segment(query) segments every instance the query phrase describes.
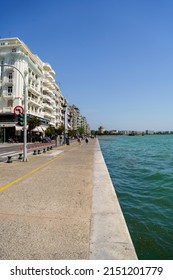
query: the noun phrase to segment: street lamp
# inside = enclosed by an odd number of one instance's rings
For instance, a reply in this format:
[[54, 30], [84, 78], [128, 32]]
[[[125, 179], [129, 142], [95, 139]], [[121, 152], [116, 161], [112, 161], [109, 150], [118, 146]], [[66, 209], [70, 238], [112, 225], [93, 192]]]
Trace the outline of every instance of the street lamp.
[[[1, 69], [5, 66], [13, 68], [17, 70], [20, 74], [23, 79], [24, 87], [23, 91], [24, 95], [24, 127], [23, 125], [24, 132], [24, 136], [23, 153], [23, 161], [28, 161], [27, 154], [27, 106], [28, 108], [27, 100], [27, 96], [26, 85], [25, 78], [21, 71], [19, 69], [12, 65], [8, 64], [1, 64]], [[25, 72], [25, 77], [27, 73], [28, 72]]]
[[66, 99], [63, 105], [64, 121], [64, 141], [63, 141], [65, 145], [66, 143], [66, 112], [67, 106]]

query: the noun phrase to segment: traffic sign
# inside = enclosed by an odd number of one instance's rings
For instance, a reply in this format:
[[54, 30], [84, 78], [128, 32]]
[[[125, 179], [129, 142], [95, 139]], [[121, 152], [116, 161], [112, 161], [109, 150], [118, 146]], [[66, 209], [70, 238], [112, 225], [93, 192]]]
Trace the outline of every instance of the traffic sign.
[[19, 114], [23, 114], [24, 112], [24, 108], [21, 106], [16, 106], [14, 109], [14, 113], [17, 117]]

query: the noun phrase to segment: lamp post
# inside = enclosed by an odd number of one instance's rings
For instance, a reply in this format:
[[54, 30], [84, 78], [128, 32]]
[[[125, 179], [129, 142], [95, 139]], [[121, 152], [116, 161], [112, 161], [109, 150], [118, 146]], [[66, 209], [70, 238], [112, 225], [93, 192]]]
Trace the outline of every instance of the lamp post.
[[63, 105], [64, 119], [64, 141], [63, 141], [65, 145], [66, 143], [66, 112], [67, 106], [66, 99]]
[[[10, 67], [16, 69], [20, 74], [23, 79], [24, 87], [23, 91], [24, 95], [24, 127], [23, 125], [24, 132], [24, 136], [23, 153], [23, 161], [27, 162], [28, 161], [27, 154], [27, 106], [28, 108], [27, 100], [27, 96], [26, 85], [25, 78], [21, 71], [19, 69], [12, 65], [8, 64], [0, 64], [2, 70], [2, 67], [7, 67], [5, 66]], [[27, 74], [26, 72], [25, 74]]]

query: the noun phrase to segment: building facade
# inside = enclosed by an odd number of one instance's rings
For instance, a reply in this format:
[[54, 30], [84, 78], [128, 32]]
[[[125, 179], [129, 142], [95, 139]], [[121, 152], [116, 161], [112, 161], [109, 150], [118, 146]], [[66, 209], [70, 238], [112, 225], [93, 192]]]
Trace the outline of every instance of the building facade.
[[[41, 120], [41, 125], [38, 129], [38, 132], [44, 132], [49, 125], [53, 126], [56, 128], [64, 124], [64, 118], [68, 119], [66, 123], [68, 129], [76, 128], [79, 126], [78, 121], [78, 116], [72, 114], [69, 105], [67, 111], [68, 116], [64, 115], [63, 105], [66, 101], [65, 97], [62, 94], [59, 86], [55, 79], [55, 73], [50, 64], [44, 62], [36, 55], [31, 51], [27, 45], [17, 38], [7, 38], [5, 39], [0, 39], [0, 142], [6, 142], [9, 137], [22, 135], [22, 127], [18, 126], [17, 119], [14, 113], [14, 107], [19, 106], [24, 107], [24, 86], [26, 86], [27, 104], [27, 117], [35, 116]], [[74, 115], [75, 120], [72, 119]]]
[[84, 129], [84, 134], [88, 135], [89, 133], [90, 135], [90, 127], [88, 123], [87, 124], [87, 120], [86, 117], [82, 116], [80, 112], [79, 108], [78, 108], [74, 105], [70, 105], [68, 109], [69, 113], [69, 125], [70, 123], [69, 127], [70, 129], [75, 131], [77, 133], [79, 127]]

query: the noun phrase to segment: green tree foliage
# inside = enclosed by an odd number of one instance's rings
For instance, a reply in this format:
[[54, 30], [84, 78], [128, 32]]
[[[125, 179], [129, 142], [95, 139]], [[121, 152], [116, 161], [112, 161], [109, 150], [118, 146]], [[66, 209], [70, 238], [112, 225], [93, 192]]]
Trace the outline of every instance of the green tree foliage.
[[35, 142], [36, 138], [32, 136], [34, 135], [32, 134], [34, 134], [32, 130], [37, 127], [41, 125], [41, 123], [42, 123], [40, 119], [35, 116], [34, 116], [27, 118], [27, 121], [29, 133], [29, 141], [33, 141], [34, 140]]
[[78, 129], [77, 129], [81, 137], [84, 133], [84, 128], [82, 127], [78, 127]]
[[45, 132], [46, 136], [47, 136], [51, 137], [55, 135], [55, 127], [51, 126], [48, 126]]
[[28, 125], [28, 129], [31, 131], [38, 126], [42, 125], [41, 124], [40, 118], [39, 120], [36, 116], [31, 116], [33, 117], [28, 118], [27, 123]]
[[95, 130], [91, 130], [91, 135], [97, 135], [98, 133], [99, 132]]
[[56, 134], [58, 135], [62, 135], [62, 134], [64, 130], [64, 125], [60, 125], [57, 129], [55, 129]]
[[68, 130], [68, 134], [70, 137], [74, 137], [76, 133], [74, 130]]

